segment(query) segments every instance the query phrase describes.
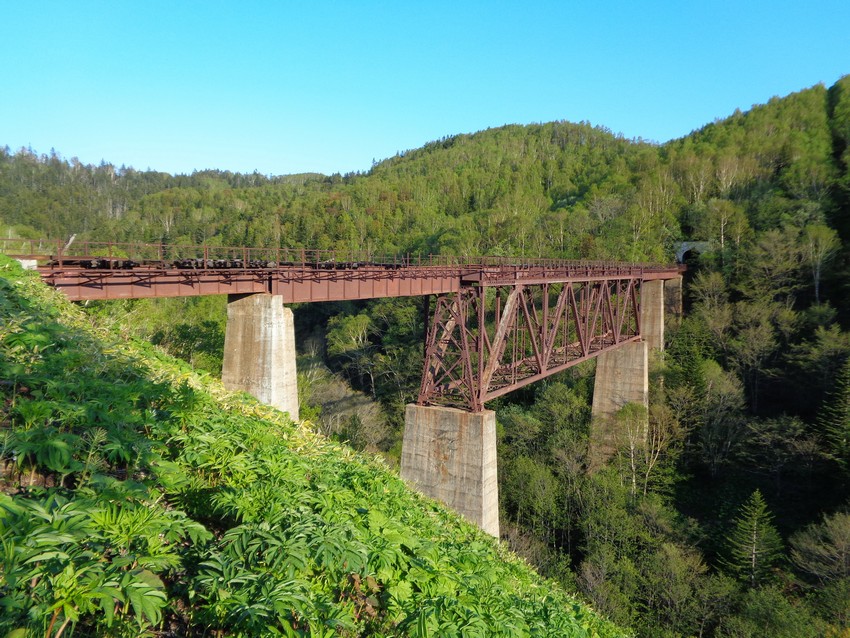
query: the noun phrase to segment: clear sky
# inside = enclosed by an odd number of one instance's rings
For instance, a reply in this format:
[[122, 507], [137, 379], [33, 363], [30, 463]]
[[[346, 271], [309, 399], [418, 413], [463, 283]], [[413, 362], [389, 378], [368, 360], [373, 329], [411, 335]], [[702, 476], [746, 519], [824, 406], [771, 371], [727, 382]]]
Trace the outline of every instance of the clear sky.
[[828, 86], [850, 71], [850, 0], [677, 0], [509, 2], [418, 0], [387, 2], [349, 0], [345, 2], [126, 0], [0, 0], [0, 145], [46, 153], [52, 148], [67, 158], [183, 173], [209, 168], [276, 175], [312, 171], [327, 173], [368, 170], [372, 163], [439, 138], [508, 124], [566, 120], [604, 126], [625, 136], [662, 142], [685, 135], [713, 120], [821, 82]]

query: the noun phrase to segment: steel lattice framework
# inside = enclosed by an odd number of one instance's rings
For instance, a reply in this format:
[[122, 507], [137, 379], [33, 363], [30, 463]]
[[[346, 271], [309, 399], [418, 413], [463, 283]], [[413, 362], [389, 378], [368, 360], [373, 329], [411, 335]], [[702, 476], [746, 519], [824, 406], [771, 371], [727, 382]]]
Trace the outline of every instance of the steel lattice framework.
[[677, 266], [500, 257], [386, 256], [298, 249], [127, 244], [41, 240], [0, 239], [0, 252], [32, 262], [46, 282], [63, 291], [72, 301], [218, 294], [239, 295], [265, 293], [280, 296], [284, 303], [348, 300], [411, 296], [436, 297], [435, 309], [426, 324], [425, 362], [418, 403], [451, 406], [478, 412], [490, 400], [636, 339], [641, 336], [640, 293], [642, 282], [675, 278], [681, 274]]
[[464, 286], [459, 292], [438, 295], [426, 338], [424, 371], [418, 400], [419, 404], [452, 406], [476, 412], [485, 409], [483, 403], [629, 342], [640, 338], [640, 276], [621, 276], [547, 283], [525, 283]]

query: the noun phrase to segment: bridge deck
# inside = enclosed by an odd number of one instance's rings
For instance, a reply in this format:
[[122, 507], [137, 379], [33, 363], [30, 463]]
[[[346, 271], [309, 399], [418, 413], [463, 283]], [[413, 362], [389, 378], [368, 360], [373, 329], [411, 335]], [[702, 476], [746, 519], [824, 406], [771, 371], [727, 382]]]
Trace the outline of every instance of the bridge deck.
[[270, 293], [282, 296], [286, 303], [369, 299], [373, 298], [430, 295], [458, 292], [463, 286], [510, 286], [518, 283], [529, 284], [599, 281], [613, 278], [642, 280], [669, 279], [679, 275], [679, 267], [604, 262], [488, 257], [467, 258], [442, 255], [387, 257], [358, 253], [293, 249], [268, 249], [198, 246], [172, 246], [157, 244], [122, 244], [85, 242], [69, 247], [58, 242], [41, 240], [0, 240], [0, 251], [20, 259], [34, 260], [43, 279], [75, 301], [226, 294]]

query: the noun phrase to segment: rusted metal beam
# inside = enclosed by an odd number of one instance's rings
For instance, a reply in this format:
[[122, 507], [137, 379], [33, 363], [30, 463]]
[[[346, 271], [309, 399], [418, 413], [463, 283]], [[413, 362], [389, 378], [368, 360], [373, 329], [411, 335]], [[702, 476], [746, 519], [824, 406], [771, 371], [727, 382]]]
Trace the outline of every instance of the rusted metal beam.
[[462, 271], [455, 267], [449, 269], [442, 267], [413, 267], [402, 270], [388, 270], [381, 268], [360, 268], [356, 271], [342, 270], [326, 271], [283, 266], [273, 269], [207, 269], [199, 270], [138, 268], [125, 270], [104, 270], [64, 267], [38, 267], [39, 271], [45, 282], [59, 289], [73, 301], [161, 297], [193, 296], [215, 294], [271, 293], [282, 296], [286, 303], [370, 299], [384, 297], [433, 295], [459, 291]]
[[45, 281], [63, 291], [73, 300], [161, 297], [268, 292], [282, 296], [288, 302], [354, 300], [393, 296], [433, 295], [459, 291], [462, 286], [475, 285], [486, 287], [511, 286], [522, 283], [530, 286], [581, 281], [607, 281], [614, 277], [630, 277], [644, 280], [673, 278], [679, 275], [679, 267], [603, 262], [493, 257], [459, 257], [443, 255], [384, 256], [357, 252], [316, 251], [303, 249], [194, 246], [175, 246], [156, 244], [45, 240], [0, 239], [0, 252], [21, 259], [35, 260]]
[[[490, 270], [485, 277], [478, 277], [474, 284], [470, 284], [470, 273], [475, 272], [476, 264], [435, 266], [413, 265], [396, 268], [383, 266], [363, 265], [324, 269], [301, 265], [280, 265], [273, 268], [250, 268], [244, 267], [187, 269], [170, 267], [137, 266], [122, 268], [91, 268], [79, 264], [58, 266], [54, 264], [38, 266], [38, 270], [45, 282], [64, 292], [72, 301], [255, 293], [266, 292], [279, 295], [288, 303], [323, 301], [358, 300], [387, 297], [434, 295], [458, 292], [464, 286], [476, 285], [485, 288], [496, 288], [520, 284], [537, 287], [542, 285], [600, 282], [610, 281], [612, 277], [645, 278], [639, 269], [630, 275], [619, 275], [616, 268], [606, 277], [595, 273], [584, 277], [579, 273], [567, 268], [552, 273], [550, 281], [534, 278], [512, 278], [515, 268], [507, 267], [498, 275]], [[669, 279], [678, 275], [678, 269], [664, 271]], [[604, 305], [599, 310], [612, 313], [614, 308]], [[548, 307], [538, 311], [548, 313]]]
[[443, 405], [478, 411], [483, 410], [485, 402], [639, 338], [639, 297], [640, 279], [631, 276], [561, 283], [554, 312], [550, 312], [552, 291], [550, 284], [530, 285], [524, 282], [498, 288], [496, 293], [489, 294], [486, 286], [466, 286], [458, 292], [438, 296], [427, 339], [425, 364], [418, 402], [423, 405]]

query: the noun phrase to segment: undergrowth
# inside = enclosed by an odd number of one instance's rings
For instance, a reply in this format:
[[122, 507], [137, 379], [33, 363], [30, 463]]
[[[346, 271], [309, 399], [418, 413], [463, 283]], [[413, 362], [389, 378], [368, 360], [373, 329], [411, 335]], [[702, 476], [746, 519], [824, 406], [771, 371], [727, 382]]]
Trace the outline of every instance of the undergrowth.
[[619, 636], [623, 633], [536, 573], [485, 534], [446, 509], [413, 492], [379, 460], [358, 455], [245, 395], [228, 393], [219, 384], [143, 342], [127, 342], [95, 325], [80, 311], [8, 259], [0, 256], [0, 569], [0, 636], [19, 638], [25, 636], [417, 636]]

